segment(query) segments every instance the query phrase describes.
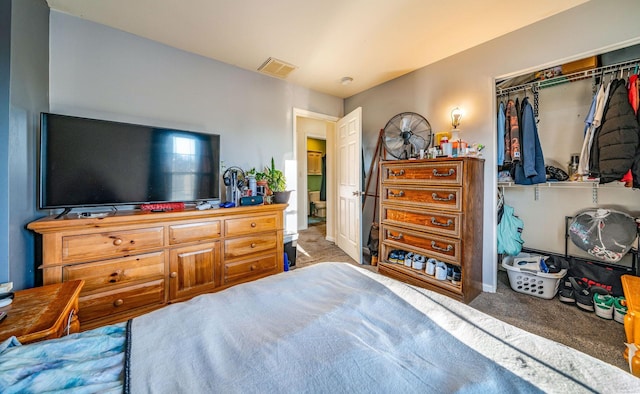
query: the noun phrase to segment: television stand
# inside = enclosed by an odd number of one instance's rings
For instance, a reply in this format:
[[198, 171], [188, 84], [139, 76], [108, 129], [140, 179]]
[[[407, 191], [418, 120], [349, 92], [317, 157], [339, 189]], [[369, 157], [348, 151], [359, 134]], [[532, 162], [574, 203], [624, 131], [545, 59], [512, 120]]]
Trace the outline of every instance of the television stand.
[[73, 208], [66, 207], [68, 208], [64, 208], [64, 210], [59, 214], [54, 218], [57, 219], [58, 219], [68, 214], [72, 209]]

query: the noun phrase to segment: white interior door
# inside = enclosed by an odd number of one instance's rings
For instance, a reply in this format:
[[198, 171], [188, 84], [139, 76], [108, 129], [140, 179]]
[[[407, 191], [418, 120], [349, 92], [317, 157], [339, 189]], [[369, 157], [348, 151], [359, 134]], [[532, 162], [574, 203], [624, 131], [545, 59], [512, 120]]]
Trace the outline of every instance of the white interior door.
[[361, 203], [361, 175], [362, 171], [361, 152], [362, 109], [359, 107], [337, 122], [337, 166], [338, 184], [337, 225], [337, 245], [346, 253], [358, 263], [361, 263], [361, 231], [361, 218], [362, 214]]

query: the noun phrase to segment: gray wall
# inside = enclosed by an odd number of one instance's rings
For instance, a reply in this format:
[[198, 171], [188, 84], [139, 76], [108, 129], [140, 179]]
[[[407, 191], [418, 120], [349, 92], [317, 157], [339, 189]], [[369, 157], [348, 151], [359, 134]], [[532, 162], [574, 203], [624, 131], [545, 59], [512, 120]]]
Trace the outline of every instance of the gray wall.
[[2, 18], [0, 25], [0, 98], [0, 144], [2, 148], [0, 156], [0, 281], [13, 281], [16, 289], [31, 287], [35, 284], [36, 270], [34, 235], [24, 227], [37, 216], [36, 207], [36, 153], [40, 111], [48, 111], [48, 80], [49, 8], [44, 0], [4, 0], [0, 3]]
[[[450, 111], [457, 105], [465, 110], [466, 114], [462, 121], [463, 138], [470, 142], [478, 142], [487, 146], [484, 152], [485, 161], [485, 187], [483, 281], [485, 290], [492, 291], [496, 285], [496, 192], [497, 188], [495, 116], [496, 112], [495, 95], [495, 78], [515, 75], [544, 68], [609, 50], [637, 43], [640, 39], [640, 24], [636, 22], [640, 11], [640, 2], [633, 0], [615, 0], [611, 1], [592, 1], [428, 66], [345, 100], [345, 114], [357, 107], [363, 107], [363, 144], [366, 150], [366, 164], [370, 161], [379, 130], [396, 114], [405, 111], [417, 112], [427, 118], [435, 132], [450, 130]], [[362, 223], [369, 223], [372, 211], [369, 205]], [[570, 196], [563, 210], [573, 212]], [[549, 207], [549, 201], [540, 201], [535, 204], [545, 204]], [[527, 198], [533, 204], [530, 193]]]
[[[274, 157], [276, 166], [284, 170], [291, 186], [295, 189], [296, 168], [293, 129], [293, 108], [336, 116], [343, 115], [343, 99], [302, 88], [290, 83], [186, 52], [124, 32], [62, 13], [51, 11], [50, 111], [57, 113], [215, 133], [221, 134], [221, 159], [226, 167], [237, 166], [246, 169], [254, 168], [263, 169]], [[296, 232], [297, 198], [294, 190], [286, 214], [286, 232]]]

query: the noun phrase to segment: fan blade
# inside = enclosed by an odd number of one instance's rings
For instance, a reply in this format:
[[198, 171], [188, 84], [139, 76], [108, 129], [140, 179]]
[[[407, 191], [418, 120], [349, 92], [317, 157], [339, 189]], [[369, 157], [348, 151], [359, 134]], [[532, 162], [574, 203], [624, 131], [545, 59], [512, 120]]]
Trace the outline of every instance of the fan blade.
[[404, 132], [409, 132], [412, 130], [411, 126], [412, 120], [410, 116], [404, 116], [403, 118], [402, 116], [401, 129]]
[[420, 136], [414, 134], [410, 137], [409, 141], [416, 149], [417, 150], [426, 149], [427, 145], [427, 143], [425, 139]]

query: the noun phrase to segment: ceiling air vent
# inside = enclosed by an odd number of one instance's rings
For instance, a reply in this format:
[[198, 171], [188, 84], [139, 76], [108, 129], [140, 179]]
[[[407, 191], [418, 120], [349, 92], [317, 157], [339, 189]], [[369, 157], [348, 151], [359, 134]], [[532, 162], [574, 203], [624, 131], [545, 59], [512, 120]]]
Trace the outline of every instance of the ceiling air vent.
[[258, 68], [258, 71], [268, 75], [284, 79], [293, 71], [298, 67], [287, 63], [277, 59], [270, 57]]

